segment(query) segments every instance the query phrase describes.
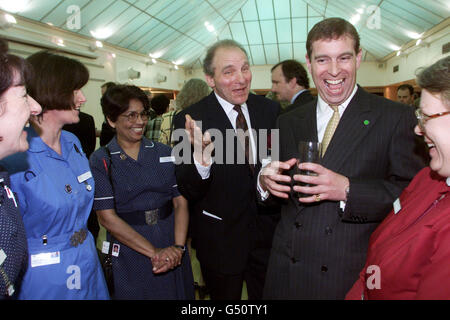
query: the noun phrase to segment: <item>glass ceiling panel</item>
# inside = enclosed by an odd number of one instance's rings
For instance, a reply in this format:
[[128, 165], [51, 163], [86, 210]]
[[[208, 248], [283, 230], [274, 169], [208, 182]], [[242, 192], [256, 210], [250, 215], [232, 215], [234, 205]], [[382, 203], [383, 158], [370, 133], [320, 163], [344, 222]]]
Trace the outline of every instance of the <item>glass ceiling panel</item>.
[[288, 59], [292, 59], [293, 56], [292, 51], [292, 44], [288, 43], [290, 44], [279, 44], [280, 56], [280, 61], [286, 60]]
[[144, 11], [150, 6], [154, 4], [154, 3], [158, 1], [159, 0], [139, 0], [135, 2], [134, 5], [135, 6], [141, 10]]
[[283, 19], [281, 20], [277, 20], [276, 26], [278, 41], [280, 43], [292, 42], [291, 31], [291, 24], [289, 19]]
[[300, 0], [291, 0], [291, 8], [292, 16], [293, 18], [300, 17], [307, 17], [307, 5], [304, 1]]
[[276, 0], [275, 13], [275, 18], [278, 19], [289, 18], [291, 17], [290, 6], [290, 0]]
[[146, 23], [132, 33], [128, 35], [124, 38], [118, 43], [119, 45], [124, 47], [127, 48], [139, 39], [143, 37], [146, 34], [152, 29], [156, 27], [159, 23], [157, 20], [148, 18], [148, 16], [144, 15]]
[[156, 2], [155, 2], [148, 8], [146, 10], [147, 13], [152, 16], [155, 16], [161, 13], [164, 9], [175, 1], [176, 0], [166, 0], [162, 1], [160, 0]]
[[247, 44], [247, 39], [245, 35], [245, 33], [244, 26], [242, 22], [232, 22], [231, 24], [230, 22], [231, 35], [232, 35], [234, 40], [242, 44]]
[[247, 22], [246, 21], [245, 26], [248, 36], [249, 43], [250, 45], [255, 44], [261, 44], [262, 42], [261, 35], [261, 31], [259, 26], [259, 22]]
[[306, 44], [304, 43], [295, 43], [293, 44], [294, 50], [294, 58], [300, 62], [304, 63], [306, 61], [305, 57], [306, 53]]
[[[91, 37], [90, 31], [100, 27], [110, 26], [116, 31], [106, 42], [143, 53], [165, 51], [161, 59], [182, 59], [189, 63], [198, 64], [198, 60], [204, 53], [205, 49], [218, 39], [233, 39], [248, 47], [250, 58], [255, 64], [268, 63], [276, 63], [283, 59], [295, 57], [303, 62], [304, 48], [308, 30], [325, 17], [338, 16], [348, 20], [360, 10], [361, 20], [355, 25], [360, 33], [362, 46], [369, 54], [364, 55], [370, 59], [381, 59], [395, 50], [394, 45], [399, 47], [414, 38], [413, 32], [418, 35], [438, 24], [450, 16], [450, 6], [443, 0], [268, 0], [69, 0], [62, 1], [50, 0], [27, 0], [29, 4], [26, 11], [20, 13], [25, 17], [52, 23], [56, 26], [68, 30], [66, 20], [70, 15], [66, 11], [71, 4], [81, 7], [81, 29], [72, 31]], [[370, 13], [368, 7], [372, 5], [380, 6], [381, 18], [381, 30], [370, 28], [366, 23]], [[204, 24], [206, 20], [215, 27], [215, 33], [208, 32]]]
[[252, 59], [253, 57], [254, 64], [261, 65], [262, 65], [266, 64], [266, 60], [264, 54], [263, 46], [261, 45], [251, 45], [250, 48]]
[[398, 16], [400, 8], [388, 2], [383, 2], [380, 8], [382, 15], [385, 10], [387, 10], [398, 17], [398, 19], [404, 19], [413, 23], [423, 26], [427, 29], [429, 28], [433, 25], [433, 21], [426, 19], [429, 17], [420, 16], [402, 9], [401, 16]]
[[259, 17], [260, 20], [273, 20], [274, 18], [274, 7], [273, 9], [272, 1], [268, 0], [256, 0], [256, 4], [258, 9]]
[[256, 7], [255, 1], [253, 0], [248, 0], [242, 8], [242, 11], [246, 13], [245, 14], [244, 19], [247, 21], [253, 21], [251, 20], [257, 21], [258, 19], [258, 13]]
[[[102, 13], [104, 9], [113, 5], [114, 4], [114, 0], [107, 0], [99, 2], [91, 1], [81, 8], [81, 29], [77, 32], [81, 32], [82, 29], [95, 18], [96, 18]], [[54, 13], [56, 17], [60, 16], [64, 16], [64, 13], [55, 11]], [[62, 8], [58, 7], [57, 11], [64, 8]], [[70, 2], [70, 0], [66, 1], [68, 0], [65, 1]], [[90, 33], [89, 36], [91, 36]]]
[[138, 32], [142, 27], [142, 26], [148, 22], [150, 18], [148, 16], [141, 12], [140, 14], [135, 17], [125, 25], [121, 27], [120, 32], [117, 32], [107, 39], [107, 42], [114, 43], [119, 43], [123, 40], [129, 37], [133, 37], [137, 31]]
[[267, 20], [265, 21], [260, 21], [261, 25], [262, 35], [264, 42], [265, 43], [277, 43], [276, 33], [275, 28], [275, 21], [273, 20]]
[[280, 61], [279, 56], [278, 45], [274, 44], [266, 44], [264, 47], [268, 64], [275, 64], [279, 62]]
[[[90, 36], [89, 30], [95, 30], [98, 28], [103, 28], [109, 25], [111, 21], [115, 19], [130, 6], [121, 1], [114, 1], [112, 5], [108, 7], [92, 21], [86, 24], [79, 32]], [[119, 31], [116, 29], [111, 29], [115, 32]]]
[[42, 1], [38, 1], [34, 0], [36, 1], [30, 1], [25, 10], [20, 13], [25, 17], [35, 20], [40, 20], [49, 12], [61, 2], [61, 1], [46, 0]]
[[293, 40], [295, 42], [302, 42], [302, 41], [306, 42], [307, 32], [307, 18], [295, 18], [293, 19], [292, 20]]

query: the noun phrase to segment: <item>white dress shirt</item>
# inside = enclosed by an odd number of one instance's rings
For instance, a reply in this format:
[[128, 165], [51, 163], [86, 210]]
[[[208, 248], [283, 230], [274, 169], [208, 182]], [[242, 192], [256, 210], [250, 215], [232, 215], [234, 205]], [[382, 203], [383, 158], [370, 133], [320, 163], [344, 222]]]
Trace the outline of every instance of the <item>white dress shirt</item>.
[[[236, 121], [238, 113], [234, 108], [234, 104], [229, 103], [229, 102], [222, 98], [215, 92], [214, 93], [219, 103], [223, 109], [231, 123], [235, 131], [236, 129]], [[194, 159], [194, 163], [196, 167], [198, 172], [203, 179], [209, 178], [210, 171], [213, 159], [208, 166], [203, 166], [198, 162]], [[252, 128], [250, 118], [247, 106], [245, 102], [241, 107], [242, 112], [246, 120], [249, 132]], [[251, 147], [253, 152], [252, 153], [254, 163], [256, 163], [257, 157], [255, 140], [252, 133], [249, 135]]]

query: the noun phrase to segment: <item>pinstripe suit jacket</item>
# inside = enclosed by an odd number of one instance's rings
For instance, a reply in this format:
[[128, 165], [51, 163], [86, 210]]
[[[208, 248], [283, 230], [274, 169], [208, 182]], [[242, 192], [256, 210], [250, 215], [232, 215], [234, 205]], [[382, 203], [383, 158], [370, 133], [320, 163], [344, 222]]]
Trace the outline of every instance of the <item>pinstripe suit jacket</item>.
[[[416, 142], [413, 130], [416, 122], [412, 109], [395, 102], [367, 93], [360, 86], [343, 115], [322, 161], [323, 166], [350, 179], [350, 193], [343, 212], [338, 201], [325, 201], [310, 205], [301, 205], [293, 195], [282, 206], [281, 219], [275, 232], [264, 291], [265, 299], [342, 299], [358, 277], [359, 272], [364, 264], [370, 234], [388, 213], [392, 207], [393, 202], [414, 176], [426, 163], [414, 153]], [[297, 156], [297, 141], [317, 141], [316, 100], [279, 117], [278, 124], [280, 131], [280, 159], [284, 161]]]

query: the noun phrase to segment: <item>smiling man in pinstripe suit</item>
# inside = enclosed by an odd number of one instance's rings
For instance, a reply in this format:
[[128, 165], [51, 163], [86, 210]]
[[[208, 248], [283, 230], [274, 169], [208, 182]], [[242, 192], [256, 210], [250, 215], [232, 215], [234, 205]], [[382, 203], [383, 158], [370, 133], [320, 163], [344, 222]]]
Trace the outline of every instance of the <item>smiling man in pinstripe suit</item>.
[[[358, 276], [364, 262], [370, 234], [390, 210], [394, 201], [416, 173], [424, 166], [424, 162], [414, 153], [415, 142], [413, 129], [416, 123], [412, 109], [405, 106], [368, 93], [356, 84], [356, 73], [361, 61], [361, 50], [359, 46], [359, 36], [354, 26], [341, 18], [330, 18], [317, 23], [308, 34], [307, 45], [307, 65], [319, 94], [317, 99], [278, 119], [278, 126], [280, 130], [280, 162], [274, 162], [263, 170], [259, 179], [263, 201], [269, 196], [284, 200], [280, 221], [275, 232], [263, 297], [270, 299], [342, 299]], [[317, 176], [294, 175], [294, 167], [298, 156], [297, 145], [298, 141], [320, 141], [328, 146], [322, 157], [321, 164], [301, 164], [301, 169], [315, 171]], [[325, 143], [329, 122], [338, 123], [331, 134], [331, 141]], [[301, 187], [297, 185], [299, 181], [316, 185], [311, 187]], [[298, 198], [294, 191], [305, 193], [306, 197]]]

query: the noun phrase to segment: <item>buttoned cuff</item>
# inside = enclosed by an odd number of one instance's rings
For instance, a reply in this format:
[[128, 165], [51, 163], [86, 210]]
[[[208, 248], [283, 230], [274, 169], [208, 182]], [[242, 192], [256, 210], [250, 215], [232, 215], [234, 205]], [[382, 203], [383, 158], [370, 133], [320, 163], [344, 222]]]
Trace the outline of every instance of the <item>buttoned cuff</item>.
[[200, 176], [204, 180], [208, 179], [210, 175], [210, 171], [212, 163], [212, 159], [210, 159], [210, 162], [208, 166], [203, 166], [198, 162], [197, 162], [194, 157], [194, 163]]

